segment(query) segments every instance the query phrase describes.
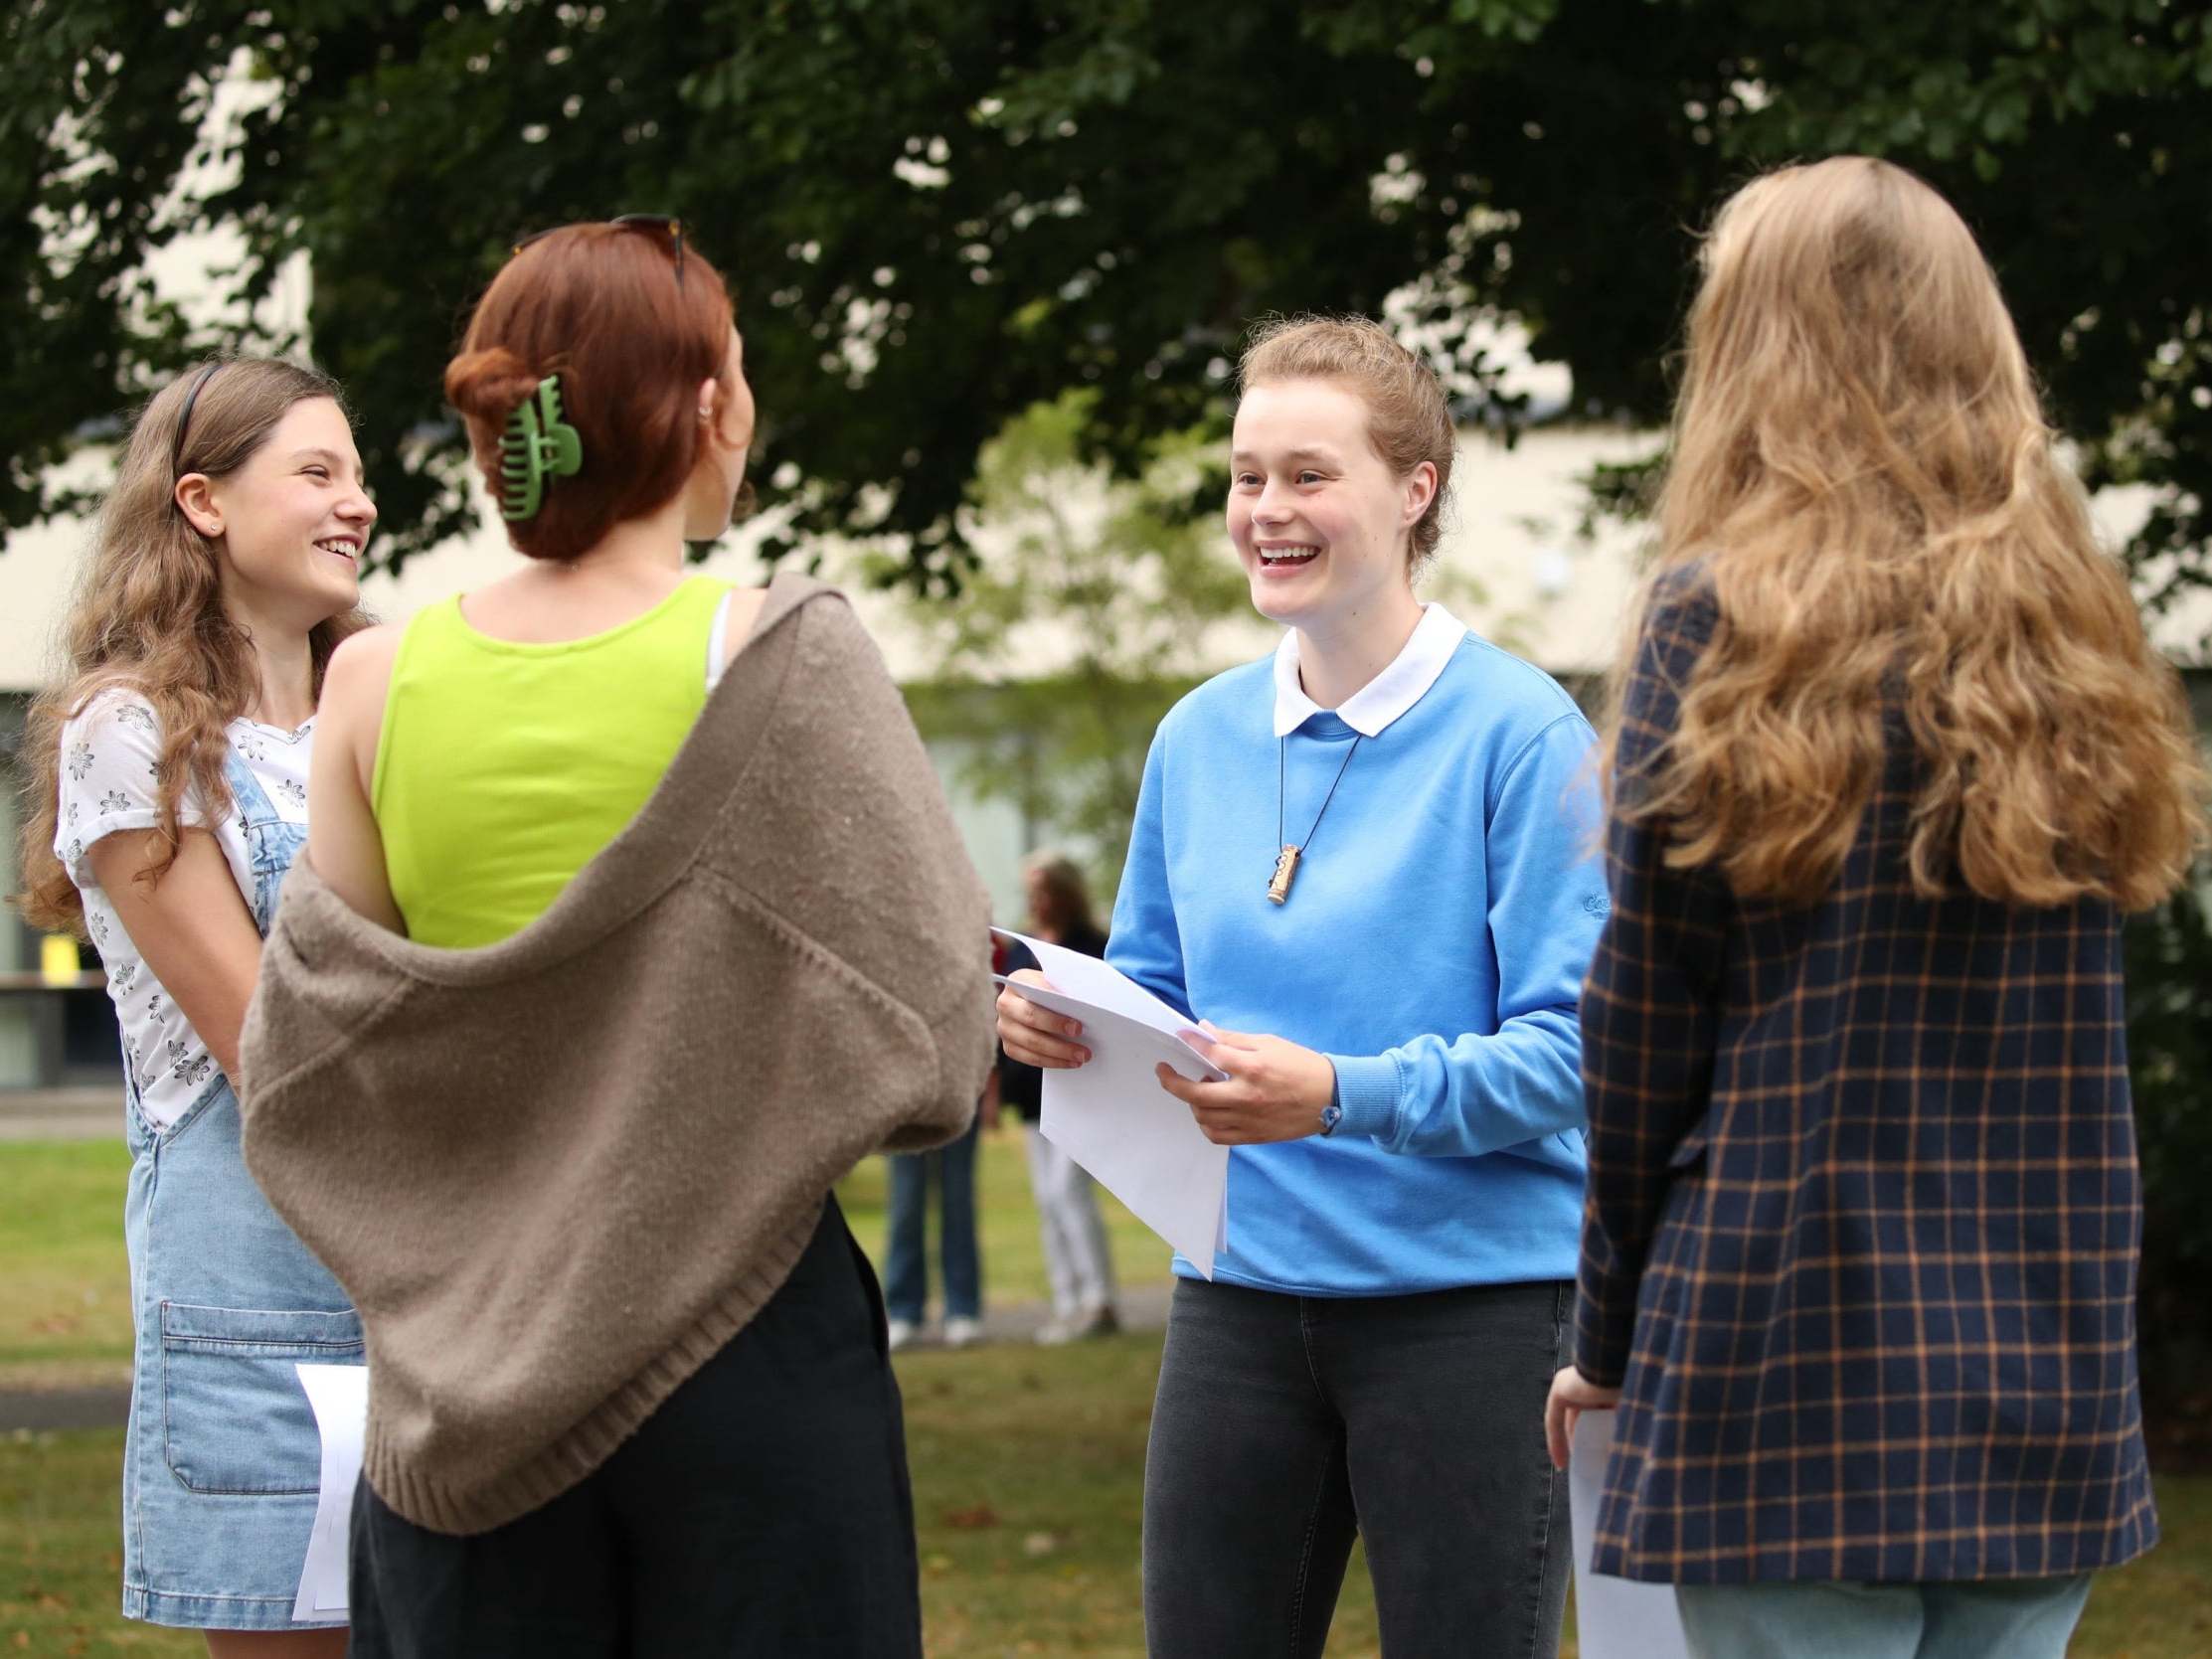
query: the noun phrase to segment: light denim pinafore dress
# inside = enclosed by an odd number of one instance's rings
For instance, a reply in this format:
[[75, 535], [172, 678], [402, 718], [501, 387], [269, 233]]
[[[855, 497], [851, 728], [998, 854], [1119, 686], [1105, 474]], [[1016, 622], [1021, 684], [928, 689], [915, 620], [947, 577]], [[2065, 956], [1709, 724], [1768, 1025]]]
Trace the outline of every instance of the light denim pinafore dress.
[[[244, 1166], [238, 1098], [219, 1071], [192, 1105], [164, 1130], [150, 1126], [126, 1065], [126, 1135], [133, 1158], [124, 1218], [135, 1312], [135, 1365], [123, 1479], [123, 1614], [159, 1624], [198, 1628], [288, 1629], [317, 1499], [321, 1442], [295, 1363], [363, 1363], [362, 1325], [338, 1284], [272, 1211]], [[252, 770], [233, 752], [225, 769], [251, 855], [253, 918], [265, 937], [285, 874], [305, 837], [304, 826], [282, 820]]]

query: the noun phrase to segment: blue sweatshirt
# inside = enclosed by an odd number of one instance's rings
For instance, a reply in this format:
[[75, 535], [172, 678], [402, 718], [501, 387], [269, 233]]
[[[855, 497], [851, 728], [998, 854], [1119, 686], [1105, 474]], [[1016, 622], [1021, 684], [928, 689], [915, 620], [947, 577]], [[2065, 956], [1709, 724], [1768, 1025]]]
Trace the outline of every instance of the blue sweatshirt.
[[[1297, 688], [1293, 633], [1276, 659], [1231, 670], [1191, 692], [1163, 720], [1149, 752], [1106, 957], [1112, 964], [1187, 1013], [1232, 1030], [1273, 1034], [1330, 1056], [1343, 1117], [1331, 1136], [1231, 1149], [1228, 1250], [1216, 1259], [1218, 1280], [1292, 1294], [1373, 1295], [1575, 1276], [1584, 1179], [1578, 994], [1608, 904], [1592, 841], [1596, 810], [1592, 731], [1565, 692], [1544, 673], [1477, 638], [1433, 604], [1399, 660], [1338, 712], [1315, 710]], [[1359, 741], [1281, 907], [1266, 898], [1277, 851], [1278, 730], [1282, 730], [1282, 841], [1303, 842], [1355, 736]]]

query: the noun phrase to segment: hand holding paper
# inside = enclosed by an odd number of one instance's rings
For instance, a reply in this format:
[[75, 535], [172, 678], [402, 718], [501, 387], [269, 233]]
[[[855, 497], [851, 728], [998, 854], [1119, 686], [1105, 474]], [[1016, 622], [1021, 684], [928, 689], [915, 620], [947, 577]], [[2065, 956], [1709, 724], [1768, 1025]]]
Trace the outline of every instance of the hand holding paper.
[[1053, 989], [1045, 973], [1033, 968], [1023, 968], [1008, 976], [993, 975], [1003, 989], [996, 1003], [997, 1031], [1001, 1045], [1009, 1060], [1044, 1070], [1073, 1069], [1091, 1060], [1090, 1050], [1084, 1045], [1082, 1020], [1027, 994], [1033, 989]]
[[1193, 1081], [1161, 1069], [1157, 1074], [1161, 1086], [1187, 1104], [1208, 1139], [1227, 1145], [1264, 1144], [1303, 1138], [1321, 1131], [1324, 1109], [1334, 1101], [1335, 1068], [1326, 1056], [1278, 1037], [1220, 1030], [1205, 1022], [1208, 1059], [1228, 1077], [1222, 1082]]
[[1051, 982], [1047, 985], [1000, 979], [1009, 990], [1037, 1005], [1082, 1022], [1089, 1063], [1044, 1072], [1042, 1132], [1210, 1278], [1216, 1253], [1227, 1245], [1227, 1148], [1210, 1142], [1184, 1104], [1163, 1091], [1153, 1068], [1164, 1063], [1181, 1078], [1220, 1080], [1227, 1076], [1185, 1038], [1193, 1022], [1103, 961], [1028, 936], [993, 930], [1030, 948]]

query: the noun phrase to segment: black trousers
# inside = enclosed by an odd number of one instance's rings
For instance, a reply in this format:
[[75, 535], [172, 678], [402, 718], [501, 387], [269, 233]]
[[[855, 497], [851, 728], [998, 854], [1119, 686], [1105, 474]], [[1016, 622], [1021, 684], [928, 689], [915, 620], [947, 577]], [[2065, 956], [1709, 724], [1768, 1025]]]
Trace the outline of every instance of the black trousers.
[[678, 1389], [596, 1472], [550, 1504], [488, 1533], [460, 1538], [425, 1530], [396, 1515], [363, 1481], [352, 1512], [350, 1589], [353, 1659], [712, 1659], [725, 1655], [920, 1659], [917, 1559], [900, 1397], [885, 1351], [882, 1303], [874, 1275], [831, 1198], [816, 1234], [782, 1288], [713, 1360]]
[[1550, 1382], [1563, 1357], [1572, 1283], [1530, 1282], [1390, 1297], [1313, 1298], [1178, 1279], [1151, 1424], [1144, 1499], [1143, 1576], [1147, 1641], [1153, 1659], [1319, 1659], [1355, 1535], [1365, 1538], [1384, 1653], [1395, 1659], [1550, 1659], [1557, 1649], [1572, 1559], [1564, 1477], [1550, 1467], [1541, 1421]]

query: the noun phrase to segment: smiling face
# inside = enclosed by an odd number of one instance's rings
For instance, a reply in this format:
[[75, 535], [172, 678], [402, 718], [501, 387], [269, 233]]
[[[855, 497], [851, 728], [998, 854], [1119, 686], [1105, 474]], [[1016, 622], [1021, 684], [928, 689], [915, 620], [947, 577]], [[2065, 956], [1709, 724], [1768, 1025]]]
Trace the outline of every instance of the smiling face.
[[225, 598], [234, 614], [281, 616], [303, 631], [357, 604], [360, 567], [378, 513], [365, 488], [361, 464], [346, 417], [335, 401], [312, 397], [293, 404], [245, 463], [221, 478], [180, 480], [178, 497], [203, 534], [220, 539]]
[[721, 392], [717, 414], [703, 425], [698, 459], [686, 486], [684, 536], [687, 541], [713, 541], [730, 527], [737, 504], [744, 492], [745, 472], [757, 416], [756, 405], [744, 372], [742, 338], [733, 326], [724, 366], [717, 379]]
[[1395, 476], [1369, 440], [1369, 410], [1360, 396], [1331, 381], [1300, 379], [1253, 386], [1244, 393], [1235, 420], [1226, 518], [1230, 537], [1249, 578], [1253, 603], [1262, 614], [1314, 636], [1338, 632], [1411, 596], [1409, 532], [1435, 493], [1434, 469], [1425, 463], [1404, 479]]

